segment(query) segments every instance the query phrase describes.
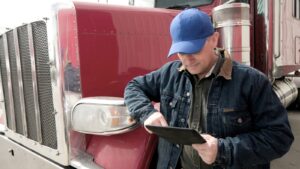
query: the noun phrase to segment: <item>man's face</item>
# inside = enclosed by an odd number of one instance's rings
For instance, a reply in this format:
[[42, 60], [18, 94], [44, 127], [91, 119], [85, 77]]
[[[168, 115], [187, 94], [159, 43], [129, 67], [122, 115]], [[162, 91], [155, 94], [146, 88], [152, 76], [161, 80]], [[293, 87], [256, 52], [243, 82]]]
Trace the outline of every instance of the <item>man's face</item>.
[[218, 33], [214, 33], [212, 36], [208, 37], [204, 46], [200, 52], [193, 54], [183, 54], [179, 53], [177, 54], [182, 63], [189, 72], [190, 73], [194, 75], [199, 75], [197, 76], [202, 77], [206, 75], [217, 60], [218, 57], [217, 56], [214, 51], [214, 49], [217, 45], [218, 37]]

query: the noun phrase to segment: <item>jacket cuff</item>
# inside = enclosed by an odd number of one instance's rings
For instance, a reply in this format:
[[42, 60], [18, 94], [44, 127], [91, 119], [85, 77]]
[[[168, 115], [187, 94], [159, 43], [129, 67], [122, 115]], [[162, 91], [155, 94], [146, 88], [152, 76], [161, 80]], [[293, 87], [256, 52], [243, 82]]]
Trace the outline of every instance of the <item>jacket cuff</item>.
[[230, 147], [228, 143], [225, 139], [219, 138], [218, 141], [218, 151], [215, 163], [215, 165], [223, 166], [224, 167], [230, 165], [231, 157], [231, 152]]
[[150, 111], [146, 111], [146, 110], [144, 111], [148, 113], [144, 113], [140, 116], [139, 120], [141, 124], [144, 124], [144, 121], [155, 112], [158, 112], [158, 110], [154, 109]]

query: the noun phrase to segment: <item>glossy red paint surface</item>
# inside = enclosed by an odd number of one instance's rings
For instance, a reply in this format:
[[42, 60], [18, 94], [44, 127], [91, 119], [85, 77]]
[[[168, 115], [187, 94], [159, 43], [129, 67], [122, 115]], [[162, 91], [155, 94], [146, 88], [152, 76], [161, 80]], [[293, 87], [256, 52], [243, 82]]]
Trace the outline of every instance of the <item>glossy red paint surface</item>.
[[[178, 11], [172, 10], [141, 8], [114, 6], [75, 2], [78, 36], [78, 46], [80, 66], [82, 97], [97, 96], [114, 96], [123, 97], [124, 89], [129, 80], [138, 75], [142, 75], [160, 67], [165, 63], [171, 60], [166, 58], [171, 42], [169, 34], [169, 24]], [[139, 128], [131, 132], [119, 135], [107, 136], [99, 136], [93, 135], [87, 136], [87, 152], [94, 156], [94, 161], [101, 166], [107, 169], [143, 169], [148, 167], [156, 146], [156, 142], [154, 136], [148, 134], [143, 128]]]
[[[254, 1], [254, 3], [252, 3], [254, 7], [254, 13], [252, 13], [253, 19], [254, 17], [252, 25], [254, 30], [254, 31], [252, 35], [254, 38], [254, 44], [253, 49], [251, 46], [251, 51], [254, 51], [253, 65], [254, 67], [270, 77], [271, 75], [268, 71], [272, 71], [272, 67], [270, 68], [269, 68], [268, 64], [273, 64], [272, 60], [273, 60], [273, 48], [273, 29], [272, 20], [271, 20], [273, 17], [272, 8], [268, 8], [269, 10], [270, 11], [265, 10], [262, 12], [263, 11], [258, 11], [257, 6], [261, 6], [263, 4], [259, 4], [258, 1]], [[272, 5], [272, 1], [268, 1], [268, 5]], [[267, 21], [266, 19], [266, 15], [269, 17]], [[269, 36], [267, 36], [267, 32], [269, 32]]]
[[58, 35], [61, 48], [60, 50], [62, 57], [62, 65], [64, 66], [67, 64], [71, 64], [73, 68], [78, 68], [79, 65], [77, 43], [78, 43], [77, 38], [77, 28], [74, 22], [75, 19], [76, 21], [76, 17], [73, 9], [71, 8], [66, 8], [66, 9], [58, 11], [58, 23], [59, 35]]
[[94, 161], [99, 164], [106, 169], [143, 169], [148, 168], [151, 161], [152, 155], [155, 150], [156, 146], [156, 138], [154, 135], [150, 135], [141, 127], [135, 130], [135, 131], [118, 135], [103, 137], [96, 136], [92, 136], [88, 147], [87, 152], [94, 156]]
[[114, 6], [85, 3], [75, 3], [78, 28], [78, 34], [81, 78], [82, 84], [82, 93], [83, 97], [92, 96], [123, 96], [123, 91], [128, 81], [135, 76], [147, 73], [159, 67], [168, 61], [166, 57], [171, 41], [169, 34], [169, 25], [176, 11], [172, 11], [160, 9], [156, 9]]

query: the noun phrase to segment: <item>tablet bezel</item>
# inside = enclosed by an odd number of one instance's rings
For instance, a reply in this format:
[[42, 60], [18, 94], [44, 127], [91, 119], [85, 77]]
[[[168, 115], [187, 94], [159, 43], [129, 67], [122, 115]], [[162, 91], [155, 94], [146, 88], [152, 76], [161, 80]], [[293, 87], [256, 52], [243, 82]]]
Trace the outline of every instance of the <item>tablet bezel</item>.
[[202, 144], [206, 142], [206, 141], [196, 130], [188, 128], [173, 127], [167, 126], [161, 126], [149, 125], [144, 126], [149, 130], [160, 137], [161, 137], [175, 144], [189, 145], [194, 144]]

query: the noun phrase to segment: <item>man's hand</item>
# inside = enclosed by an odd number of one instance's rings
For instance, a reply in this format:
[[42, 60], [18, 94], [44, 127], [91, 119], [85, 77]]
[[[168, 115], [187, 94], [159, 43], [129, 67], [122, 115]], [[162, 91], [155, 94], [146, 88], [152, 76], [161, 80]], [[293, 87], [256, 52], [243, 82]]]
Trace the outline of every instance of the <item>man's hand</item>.
[[214, 137], [210, 135], [206, 134], [201, 134], [201, 135], [207, 142], [203, 144], [192, 144], [192, 147], [197, 151], [199, 155], [205, 163], [210, 164], [214, 163], [215, 162], [218, 151], [218, 142], [217, 138]]
[[[161, 114], [163, 113], [157, 112], [154, 113], [147, 118], [144, 123], [144, 126], [149, 125], [164, 126], [168, 126], [168, 125], [163, 115]], [[152, 133], [152, 132], [145, 127], [146, 131], [150, 133]]]

